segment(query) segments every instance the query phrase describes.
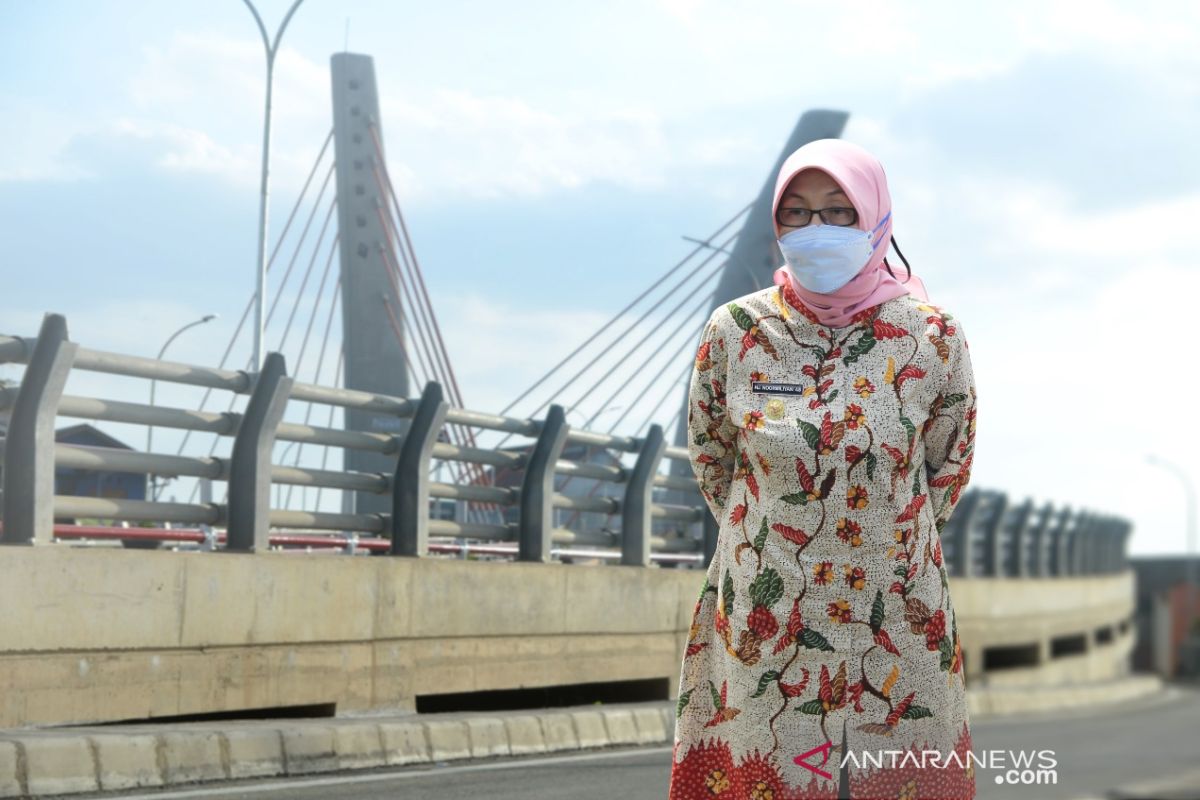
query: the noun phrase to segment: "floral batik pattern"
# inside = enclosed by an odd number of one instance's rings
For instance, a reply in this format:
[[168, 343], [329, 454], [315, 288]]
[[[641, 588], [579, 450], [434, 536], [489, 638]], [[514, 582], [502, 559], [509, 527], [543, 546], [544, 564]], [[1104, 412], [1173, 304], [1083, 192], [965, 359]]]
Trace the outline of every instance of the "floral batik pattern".
[[823, 326], [785, 284], [751, 293], [717, 308], [707, 321], [697, 350], [689, 397], [689, 453], [703, 498], [719, 524], [718, 544], [695, 605], [681, 668], [669, 796], [671, 800], [837, 798], [839, 769], [845, 761], [854, 800], [970, 800], [975, 794], [962, 650], [939, 537], [970, 479], [975, 439], [976, 392], [966, 339], [958, 320], [948, 311], [905, 294], [860, 312], [844, 327]]

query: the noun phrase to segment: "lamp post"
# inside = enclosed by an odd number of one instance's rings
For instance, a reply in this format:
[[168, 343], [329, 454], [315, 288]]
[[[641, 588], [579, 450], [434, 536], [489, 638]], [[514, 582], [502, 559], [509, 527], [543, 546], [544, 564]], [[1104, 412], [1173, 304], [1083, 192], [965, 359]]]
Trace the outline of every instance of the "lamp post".
[[[1183, 468], [1176, 464], [1153, 454], [1147, 454], [1146, 459], [1150, 464], [1162, 467], [1176, 477], [1184, 487], [1186, 527], [1185, 578], [1187, 584], [1185, 617], [1185, 647], [1190, 636], [1196, 635], [1193, 631], [1195, 624], [1195, 611], [1199, 587], [1197, 581], [1197, 539], [1197, 505], [1196, 488], [1189, 474]], [[1199, 665], [1191, 664], [1190, 668], [1195, 669]]]
[[[168, 338], [160, 349], [157, 359], [162, 360], [170, 344], [183, 333], [192, 328], [209, 322], [217, 318], [217, 314], [208, 314], [201, 318], [185, 325], [178, 329]], [[156, 500], [157, 490], [157, 479], [153, 474], [150, 479], [150, 500]], [[152, 453], [152, 447], [153, 424], [147, 426], [147, 436], [146, 453]], [[155, 404], [156, 380], [152, 379], [150, 383], [150, 393], [149, 404], [152, 408]]]
[[255, 306], [254, 371], [261, 371], [263, 360], [263, 337], [266, 273], [267, 224], [272, 103], [274, 62], [283, 33], [302, 0], [295, 0], [286, 14], [277, 31], [273, 43], [269, 38], [261, 17], [250, 0], [243, 0], [253, 15], [261, 35], [266, 57], [266, 82], [263, 135], [259, 227]]

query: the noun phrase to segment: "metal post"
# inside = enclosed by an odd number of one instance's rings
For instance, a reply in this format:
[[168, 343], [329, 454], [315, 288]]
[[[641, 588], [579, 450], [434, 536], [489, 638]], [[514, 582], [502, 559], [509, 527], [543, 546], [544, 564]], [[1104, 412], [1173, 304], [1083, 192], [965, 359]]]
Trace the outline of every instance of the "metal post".
[[266, 261], [268, 214], [269, 176], [274, 62], [283, 33], [302, 0], [295, 0], [278, 28], [273, 42], [271, 42], [261, 17], [250, 0], [242, 0], [253, 15], [261, 35], [266, 57], [266, 89], [265, 94], [261, 180], [255, 314], [254, 349], [254, 369], [260, 372], [264, 370], [263, 353], [264, 315], [266, 283]]
[[1057, 522], [1051, 532], [1049, 548], [1049, 574], [1054, 577], [1060, 577], [1067, 574], [1066, 545], [1069, 531], [1074, 522], [1075, 516], [1069, 507], [1064, 507], [1058, 514]]
[[563, 407], [553, 403], [549, 408], [538, 439], [529, 455], [522, 484], [520, 500], [519, 548], [518, 561], [551, 562], [552, 535], [554, 528], [554, 516], [555, 468], [564, 448], [570, 430]]
[[703, 547], [704, 559], [702, 565], [705, 570], [710, 566], [715, 555], [717, 544], [719, 540], [720, 523], [709, 511], [706, 505], [701, 507], [703, 522]]
[[5, 544], [49, 544], [53, 538], [55, 479], [55, 422], [58, 405], [78, 347], [69, 341], [65, 317], [57, 314], [46, 314], [12, 408], [5, 445], [3, 476], [3, 537], [0, 541]]
[[1013, 511], [1015, 518], [1012, 526], [1008, 533], [1010, 538], [1008, 551], [1012, 554], [1011, 563], [1002, 565], [1005, 576], [1021, 578], [1026, 577], [1026, 552], [1030, 525], [1034, 512], [1033, 500], [1029, 497]]
[[403, 439], [394, 473], [392, 492], [392, 521], [391, 554], [418, 557], [427, 556], [430, 521], [430, 461], [432, 451], [442, 430], [450, 405], [444, 398], [443, 388], [439, 382], [428, 381]]
[[[200, 319], [187, 324], [175, 331], [165, 342], [158, 353], [157, 359], [161, 361], [169, 347], [177, 337], [189, 329], [206, 323], [216, 318], [217, 314], [209, 314]], [[148, 499], [152, 501], [156, 500], [158, 488], [156, 474], [150, 474], [150, 495]], [[152, 440], [154, 428], [153, 424], [147, 424], [147, 436], [146, 453], [153, 453]], [[155, 404], [156, 378], [150, 381], [149, 404], [152, 408]]]
[[1038, 523], [1032, 534], [1031, 553], [1031, 559], [1030, 568], [1026, 576], [1045, 577], [1048, 573], [1048, 561], [1046, 553], [1047, 539], [1047, 533], [1050, 528], [1055, 517], [1054, 506], [1050, 503], [1046, 503], [1041, 509]]
[[271, 472], [271, 457], [276, 430], [284, 414], [293, 382], [287, 375], [284, 357], [278, 353], [267, 353], [263, 370], [258, 376], [235, 438], [230, 465], [227, 549], [231, 551], [262, 552], [269, 550], [269, 527]]
[[666, 448], [665, 436], [660, 424], [651, 424], [627, 483], [622, 510], [622, 565], [646, 567], [650, 565], [654, 479]]
[[973, 526], [974, 518], [980, 506], [981, 494], [978, 489], [969, 489], [963, 495], [940, 534], [943, 539], [944, 559], [948, 574], [953, 576], [974, 577], [973, 553], [974, 547], [970, 533]]
[[1070, 540], [1069, 551], [1069, 569], [1071, 576], [1084, 575], [1084, 551], [1094, 525], [1095, 515], [1087, 511], [1082, 511], [1078, 517]]
[[982, 574], [991, 577], [1000, 577], [1002, 573], [1002, 525], [1008, 505], [1007, 495], [999, 492], [989, 492], [990, 519], [985, 523]]

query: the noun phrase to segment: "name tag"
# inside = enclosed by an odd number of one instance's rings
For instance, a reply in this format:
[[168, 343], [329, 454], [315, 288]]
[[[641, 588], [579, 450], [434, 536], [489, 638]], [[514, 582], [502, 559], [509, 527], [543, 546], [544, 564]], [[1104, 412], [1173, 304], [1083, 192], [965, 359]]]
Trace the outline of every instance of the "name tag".
[[760, 381], [752, 381], [752, 392], [762, 394], [790, 394], [801, 395], [805, 388], [803, 384], [793, 383], [783, 383]]

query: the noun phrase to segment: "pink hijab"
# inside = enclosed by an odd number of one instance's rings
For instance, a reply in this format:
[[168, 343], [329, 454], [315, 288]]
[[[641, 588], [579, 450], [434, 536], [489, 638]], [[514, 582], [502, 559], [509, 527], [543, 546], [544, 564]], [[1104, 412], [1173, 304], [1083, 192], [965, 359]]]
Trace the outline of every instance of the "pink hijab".
[[[858, 228], [870, 231], [892, 210], [884, 169], [877, 159], [860, 146], [841, 139], [828, 138], [813, 141], [799, 148], [784, 161], [777, 178], [771, 217], [773, 225], [783, 192], [796, 174], [807, 168], [818, 168], [830, 175], [843, 189], [858, 212]], [[885, 301], [910, 293], [923, 301], [928, 299], [923, 283], [915, 274], [903, 282], [889, 274], [883, 263], [890, 241], [893, 220], [889, 219], [876, 236], [883, 237], [867, 264], [846, 284], [834, 292], [825, 294], [809, 291], [797, 281], [786, 264], [775, 270], [774, 281], [789, 301], [800, 300], [820, 324], [836, 327], [846, 326], [855, 314]]]

